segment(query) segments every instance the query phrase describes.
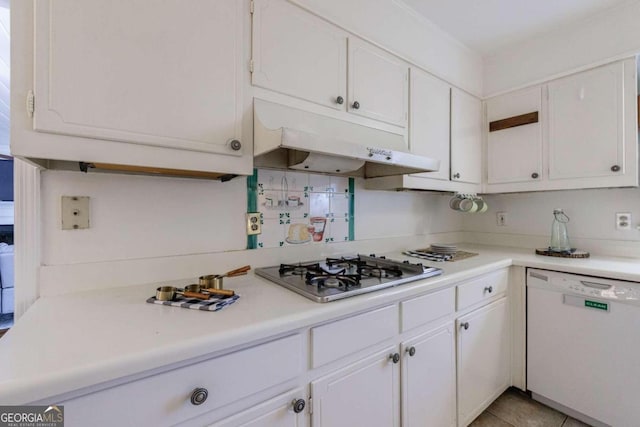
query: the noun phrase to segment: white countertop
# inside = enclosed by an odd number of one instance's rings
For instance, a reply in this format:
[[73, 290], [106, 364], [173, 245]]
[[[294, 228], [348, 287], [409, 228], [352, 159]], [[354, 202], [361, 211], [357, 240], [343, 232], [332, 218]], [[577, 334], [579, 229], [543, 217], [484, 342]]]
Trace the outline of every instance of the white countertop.
[[[145, 303], [146, 299], [154, 294], [156, 284], [82, 292], [39, 299], [0, 341], [0, 404], [20, 404], [32, 402], [113, 380], [215, 353], [346, 315], [451, 285], [474, 276], [513, 265], [531, 267], [636, 281], [640, 281], [640, 260], [617, 258], [595, 257], [587, 259], [567, 259], [538, 256], [527, 250], [475, 245], [458, 245], [460, 249], [480, 253], [476, 257], [452, 263], [423, 263], [443, 268], [444, 275], [385, 290], [323, 304], [313, 302], [284, 288], [253, 275], [229, 279], [225, 284], [242, 296], [236, 303], [217, 312], [205, 312]], [[416, 258], [409, 258], [396, 254], [387, 254], [389, 258], [406, 258], [416, 262]], [[176, 284], [184, 285], [194, 281], [187, 279]]]

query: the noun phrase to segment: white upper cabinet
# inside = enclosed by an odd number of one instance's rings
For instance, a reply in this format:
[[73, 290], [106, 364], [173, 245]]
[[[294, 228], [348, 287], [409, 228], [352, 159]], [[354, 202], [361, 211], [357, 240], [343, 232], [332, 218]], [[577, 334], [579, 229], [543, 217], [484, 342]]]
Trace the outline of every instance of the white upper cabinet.
[[404, 127], [407, 123], [408, 95], [408, 79], [409, 69], [407, 64], [370, 44], [350, 36], [348, 44], [349, 49], [348, 110], [352, 113]]
[[551, 82], [548, 86], [549, 112], [549, 180], [614, 176], [625, 173], [624, 151], [626, 142], [623, 129], [624, 111], [623, 81], [624, 77], [623, 63], [619, 62]]
[[[300, 108], [404, 135], [408, 120], [408, 64], [381, 49], [350, 34], [292, 3], [284, 0], [255, 0], [253, 8], [252, 53], [252, 85], [257, 88], [253, 95]], [[318, 109], [317, 105], [338, 111]], [[316, 105], [302, 104], [299, 100], [310, 102]], [[276, 95], [286, 95], [294, 99]]]
[[[243, 99], [243, 14], [244, 2], [233, 0], [191, 0], [188, 7], [180, 0], [163, 1], [141, 0], [126, 2], [57, 0], [35, 2], [35, 103], [34, 128], [39, 131], [176, 149], [239, 156], [245, 151], [251, 151], [252, 144], [245, 143], [242, 131]], [[109, 156], [97, 151], [88, 161], [108, 160]]]
[[347, 87], [347, 34], [341, 30], [294, 5], [286, 1], [278, 0], [255, 0], [253, 16], [253, 66], [252, 81], [253, 85], [296, 97], [324, 106], [341, 110], [346, 109]]
[[413, 175], [413, 176], [448, 181], [450, 176], [450, 87], [447, 83], [432, 76], [416, 68], [412, 68], [410, 80], [410, 110], [409, 133], [410, 149], [412, 153], [431, 157], [440, 160], [440, 171]]
[[482, 101], [459, 90], [419, 69], [412, 67], [410, 73], [410, 106], [409, 139], [410, 151], [415, 154], [431, 157], [440, 160], [440, 169], [436, 172], [368, 179], [365, 183], [367, 189], [384, 190], [405, 188], [413, 189], [478, 193], [481, 189], [482, 119]]
[[[552, 81], [543, 85], [489, 99], [486, 103], [487, 113], [487, 184], [485, 189], [488, 193], [638, 186], [638, 140], [636, 58], [630, 58]], [[537, 123], [520, 120], [521, 126], [491, 131], [491, 122], [534, 112], [539, 111]]]
[[482, 124], [482, 104], [480, 100], [454, 87], [451, 94], [451, 180], [453, 181], [477, 184], [481, 184]]
[[[543, 178], [542, 151], [542, 128], [540, 120], [542, 116], [542, 90], [540, 86], [489, 99], [486, 103], [487, 113], [487, 120], [489, 124], [513, 118], [522, 118], [517, 119], [507, 126], [513, 126], [496, 130], [489, 129], [487, 139], [487, 183], [491, 184], [536, 181], [540, 182]], [[526, 119], [533, 116], [533, 112], [538, 116], [535, 122]]]

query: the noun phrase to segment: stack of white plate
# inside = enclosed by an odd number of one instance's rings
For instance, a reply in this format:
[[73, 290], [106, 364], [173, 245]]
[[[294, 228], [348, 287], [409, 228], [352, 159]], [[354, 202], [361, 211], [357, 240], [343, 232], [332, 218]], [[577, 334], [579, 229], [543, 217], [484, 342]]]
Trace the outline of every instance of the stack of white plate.
[[431, 243], [431, 250], [436, 253], [443, 254], [449, 254], [453, 255], [457, 252], [457, 248], [456, 245], [450, 244]]

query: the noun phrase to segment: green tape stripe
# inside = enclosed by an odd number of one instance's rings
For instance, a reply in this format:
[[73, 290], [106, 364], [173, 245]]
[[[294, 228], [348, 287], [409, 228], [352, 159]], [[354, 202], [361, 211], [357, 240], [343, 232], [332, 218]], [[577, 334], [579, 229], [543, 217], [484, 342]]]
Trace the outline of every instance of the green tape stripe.
[[354, 225], [355, 225], [355, 178], [349, 178], [349, 237], [349, 241], [354, 241], [355, 239]]
[[[258, 200], [258, 169], [253, 169], [253, 175], [247, 177], [247, 213], [257, 212]], [[257, 235], [248, 235], [247, 238], [247, 249], [257, 249]]]

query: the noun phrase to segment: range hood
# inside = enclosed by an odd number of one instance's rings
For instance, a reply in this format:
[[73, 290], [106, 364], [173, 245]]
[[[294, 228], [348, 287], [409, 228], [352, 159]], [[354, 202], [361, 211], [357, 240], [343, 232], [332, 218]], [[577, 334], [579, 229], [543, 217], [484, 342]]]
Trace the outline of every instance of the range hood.
[[254, 167], [298, 170], [368, 178], [437, 171], [441, 161], [400, 151], [406, 144], [403, 135], [372, 128], [257, 99], [254, 99]]

